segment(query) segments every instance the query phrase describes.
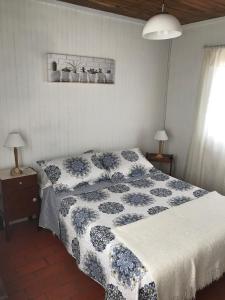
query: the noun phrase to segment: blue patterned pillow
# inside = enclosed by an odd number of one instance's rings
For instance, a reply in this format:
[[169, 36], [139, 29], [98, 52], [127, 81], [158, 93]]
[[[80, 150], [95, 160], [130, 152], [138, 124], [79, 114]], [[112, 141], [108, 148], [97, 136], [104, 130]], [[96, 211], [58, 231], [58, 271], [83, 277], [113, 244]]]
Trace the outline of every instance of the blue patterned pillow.
[[87, 152], [89, 153], [84, 153], [78, 156], [72, 156], [59, 158], [47, 161], [37, 161], [38, 164], [43, 170], [53, 185], [54, 188], [62, 187], [71, 189], [83, 185], [88, 184], [92, 184], [99, 181], [103, 178], [108, 178], [107, 172], [104, 168], [100, 163], [96, 164], [94, 163], [96, 159], [95, 158], [96, 154], [93, 152]]
[[112, 181], [120, 181], [126, 178], [135, 179], [147, 175], [148, 171], [154, 167], [144, 156], [138, 148], [123, 150], [110, 152], [96, 153], [95, 157], [95, 161], [93, 161], [96, 166], [102, 165], [109, 174]]

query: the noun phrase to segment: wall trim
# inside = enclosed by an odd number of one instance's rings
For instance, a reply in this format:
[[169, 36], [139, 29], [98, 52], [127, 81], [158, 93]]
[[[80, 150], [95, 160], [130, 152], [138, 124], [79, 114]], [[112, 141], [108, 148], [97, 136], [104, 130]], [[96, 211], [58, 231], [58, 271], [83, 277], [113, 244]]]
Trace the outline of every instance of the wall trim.
[[72, 9], [84, 13], [91, 15], [102, 16], [114, 19], [117, 19], [121, 21], [138, 24], [142, 26], [146, 23], [146, 21], [139, 19], [134, 18], [121, 15], [104, 11], [99, 10], [82, 6], [64, 2], [56, 0], [32, 0], [35, 1], [43, 3], [50, 5], [59, 6], [66, 8]]

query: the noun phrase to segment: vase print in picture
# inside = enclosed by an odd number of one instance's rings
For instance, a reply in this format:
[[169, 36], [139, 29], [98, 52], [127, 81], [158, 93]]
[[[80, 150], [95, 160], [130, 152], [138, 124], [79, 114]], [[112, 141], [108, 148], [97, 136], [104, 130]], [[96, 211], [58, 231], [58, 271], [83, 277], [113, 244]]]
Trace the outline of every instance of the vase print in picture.
[[113, 76], [111, 72], [111, 70], [107, 70], [106, 77], [106, 83], [113, 83]]
[[99, 68], [98, 75], [97, 73], [98, 77], [97, 82], [100, 83], [105, 83], [105, 74], [103, 73], [101, 68]]
[[80, 82], [87, 83], [88, 81], [88, 75], [85, 69], [85, 67], [82, 67], [80, 75]]
[[77, 73], [78, 64], [70, 63], [68, 64], [71, 65], [72, 69], [70, 73], [70, 78], [71, 82], [79, 82], [79, 73]]
[[77, 73], [71, 72], [70, 75], [71, 81], [74, 82], [79, 82], [79, 73]]
[[61, 81], [64, 82], [69, 82], [70, 81], [69, 77], [71, 70], [68, 68], [66, 67], [62, 69], [61, 72]]
[[51, 82], [59, 82], [60, 80], [60, 71], [57, 70], [57, 64], [54, 60], [51, 64], [51, 72], [50, 74]]
[[88, 78], [90, 83], [95, 83], [96, 79], [96, 76], [97, 70], [96, 70], [93, 68], [92, 68], [88, 70]]

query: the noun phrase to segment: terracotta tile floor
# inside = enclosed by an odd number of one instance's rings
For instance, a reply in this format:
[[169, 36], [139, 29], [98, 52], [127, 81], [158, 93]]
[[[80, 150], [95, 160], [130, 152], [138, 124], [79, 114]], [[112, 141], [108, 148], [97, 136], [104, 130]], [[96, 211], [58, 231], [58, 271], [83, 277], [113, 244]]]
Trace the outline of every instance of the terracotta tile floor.
[[[9, 242], [5, 242], [3, 232], [0, 230], [0, 276], [3, 280], [9, 295], [9, 300], [26, 300], [30, 299], [41, 300], [65, 300], [69, 299], [82, 300], [104, 300], [104, 290], [96, 283], [85, 275], [77, 268], [74, 260], [66, 251], [64, 247], [59, 240], [52, 235], [49, 231], [45, 230], [38, 231], [34, 222], [25, 222], [11, 226], [11, 238]], [[196, 300], [225, 300], [225, 276], [223, 278], [199, 293]]]
[[42, 300], [46, 299], [49, 300], [65, 300], [69, 299], [84, 300], [104, 300], [104, 290], [96, 283], [85, 275], [78, 269], [74, 260], [66, 251], [64, 247], [59, 240], [52, 235], [49, 231], [45, 230], [38, 231], [34, 221], [17, 224], [12, 226], [10, 232], [11, 236], [9, 242], [5, 242], [3, 232], [0, 230], [0, 276], [2, 278], [10, 300], [25, 300], [29, 299]]

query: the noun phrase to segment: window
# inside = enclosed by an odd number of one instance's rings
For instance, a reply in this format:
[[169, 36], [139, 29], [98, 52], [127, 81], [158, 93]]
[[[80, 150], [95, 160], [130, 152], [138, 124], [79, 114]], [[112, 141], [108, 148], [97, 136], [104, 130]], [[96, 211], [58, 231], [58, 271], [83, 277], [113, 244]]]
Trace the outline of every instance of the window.
[[185, 173], [186, 180], [191, 182], [196, 185], [203, 187], [209, 190], [216, 190], [225, 195], [225, 47], [209, 47], [204, 49], [204, 56], [198, 96], [196, 103], [198, 103], [198, 113], [192, 139], [190, 150], [188, 156]]
[[221, 63], [214, 72], [212, 80], [211, 90], [209, 96], [206, 118], [205, 124], [207, 133], [209, 138], [213, 139], [219, 143], [225, 144], [225, 63]]

